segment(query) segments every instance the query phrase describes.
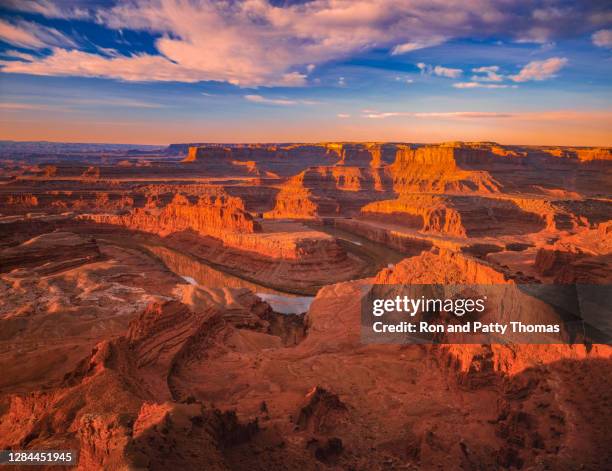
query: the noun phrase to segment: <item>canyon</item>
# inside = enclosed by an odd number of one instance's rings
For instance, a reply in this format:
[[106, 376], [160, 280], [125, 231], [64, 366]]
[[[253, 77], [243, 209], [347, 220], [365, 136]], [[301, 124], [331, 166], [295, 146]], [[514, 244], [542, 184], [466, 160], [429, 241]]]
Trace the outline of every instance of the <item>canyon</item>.
[[[580, 338], [568, 344], [372, 344], [362, 341], [361, 305], [370, 285], [606, 285], [612, 283], [612, 149], [508, 145], [486, 142], [451, 142], [438, 144], [329, 142], [274, 144], [175, 144], [160, 149], [58, 152], [11, 149], [0, 157], [0, 420], [0, 449], [78, 449], [78, 469], [209, 469], [213, 470], [424, 469], [605, 469], [612, 460], [609, 439], [612, 404], [612, 346]], [[519, 303], [510, 296], [498, 302]]]

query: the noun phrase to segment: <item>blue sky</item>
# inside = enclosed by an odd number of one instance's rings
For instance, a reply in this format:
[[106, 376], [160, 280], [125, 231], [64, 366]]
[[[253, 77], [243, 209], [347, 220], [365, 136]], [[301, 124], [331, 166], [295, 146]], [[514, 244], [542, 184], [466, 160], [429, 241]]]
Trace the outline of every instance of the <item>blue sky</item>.
[[150, 0], [82, 2], [53, 2], [42, 0], [3, 0], [0, 14], [0, 139], [144, 143], [160, 144], [191, 141], [244, 142], [348, 140], [395, 140], [421, 142], [452, 140], [493, 140], [504, 143], [580, 145], [612, 145], [612, 8], [605, 2], [467, 0], [459, 5], [434, 0], [317, 0], [301, 2], [182, 0]]

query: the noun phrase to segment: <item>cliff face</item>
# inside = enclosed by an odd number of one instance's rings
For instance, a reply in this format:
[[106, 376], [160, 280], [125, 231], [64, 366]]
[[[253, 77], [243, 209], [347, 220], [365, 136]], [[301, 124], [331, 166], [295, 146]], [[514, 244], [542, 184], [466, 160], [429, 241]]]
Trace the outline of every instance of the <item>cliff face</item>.
[[229, 232], [244, 233], [252, 233], [259, 230], [259, 226], [245, 210], [240, 199], [223, 195], [202, 196], [194, 205], [184, 196], [177, 193], [171, 203], [161, 209], [155, 208], [137, 208], [124, 215], [96, 214], [87, 216], [92, 220], [99, 223], [113, 224], [147, 232], [152, 232], [163, 236], [175, 232], [191, 230], [203, 235], [220, 236]]
[[392, 163], [395, 156], [396, 146], [392, 144], [365, 143], [367, 144], [342, 144], [337, 148], [340, 156], [340, 160], [337, 165], [347, 166], [368, 167], [378, 168]]
[[321, 213], [336, 213], [339, 205], [331, 200], [324, 200], [314, 195], [312, 191], [304, 187], [302, 179], [294, 177], [282, 187], [276, 197], [275, 205], [273, 209], [264, 213], [264, 218], [272, 219], [277, 218], [314, 219], [318, 217]]
[[199, 172], [212, 175], [260, 175], [265, 177], [286, 176], [294, 175], [311, 166], [332, 165], [338, 162], [340, 155], [335, 147], [321, 144], [265, 145], [234, 145], [230, 146], [210, 145], [191, 147], [183, 162], [196, 167]]
[[10, 194], [0, 197], [0, 212], [8, 214], [12, 214], [34, 209], [52, 213], [58, 213], [68, 211], [98, 211], [125, 210], [133, 207], [138, 196], [131, 196], [122, 191], [55, 191], [51, 190], [30, 194]]
[[405, 259], [391, 268], [384, 269], [374, 278], [374, 283], [381, 284], [506, 284], [512, 282], [507, 276], [487, 263], [454, 251], [441, 249], [437, 252], [424, 252], [418, 256]]
[[370, 218], [414, 228], [426, 232], [444, 234], [462, 238], [476, 236], [530, 233], [546, 228], [545, 216], [532, 211], [525, 211], [512, 200], [505, 199], [488, 198], [473, 196], [401, 195], [398, 199], [375, 202], [364, 206], [361, 211], [363, 217]]
[[487, 171], [466, 170], [461, 167], [467, 165], [482, 164], [489, 161], [489, 153], [478, 149], [468, 149], [445, 146], [425, 146], [414, 149], [408, 146], [402, 146], [397, 149], [396, 159], [389, 169], [393, 178], [393, 187], [396, 193], [424, 192], [439, 193], [496, 193], [501, 191], [501, 185]]
[[612, 282], [612, 221], [607, 221], [599, 224], [593, 229], [584, 228], [572, 236], [563, 237], [554, 243], [545, 245], [538, 250], [534, 264], [538, 273], [559, 284], [591, 283], [600, 284]]
[[8, 208], [12, 207], [16, 207], [20, 209], [38, 206], [39, 202], [37, 197], [31, 194], [18, 194], [14, 195], [8, 195], [4, 197], [2, 203]]
[[546, 150], [550, 155], [566, 159], [573, 159], [581, 162], [602, 161], [608, 161], [612, 160], [612, 149], [608, 148], [555, 148]]
[[[149, 304], [130, 325], [126, 333], [113, 340], [99, 342], [64, 378], [51, 392], [35, 392], [26, 396], [12, 395], [6, 403], [5, 418], [0, 425], [0, 445], [20, 444], [47, 449], [57, 446], [80, 449], [79, 464], [82, 469], [108, 469], [160, 467], [169, 469], [203, 467], [220, 471], [228, 468], [226, 452], [232, 447], [250, 439], [258, 429], [256, 423], [240, 423], [234, 413], [205, 408], [194, 401], [177, 402], [178, 388], [170, 379], [174, 372], [196, 357], [198, 349], [207, 347], [214, 351], [213, 344], [221, 340], [215, 336], [221, 332], [232, 332], [234, 323], [241, 322], [255, 330], [265, 331], [268, 323], [256, 314], [270, 309], [252, 295], [242, 292], [202, 292], [197, 314], [186, 305], [175, 300]], [[225, 298], [232, 308], [225, 311], [226, 303], [214, 301]], [[172, 448], [173, 454], [162, 451]]]
[[277, 197], [274, 209], [264, 214], [265, 218], [301, 218], [310, 219], [322, 216], [351, 215], [357, 213], [362, 206], [373, 199], [378, 199], [390, 194], [390, 182], [384, 170], [346, 166], [336, 166], [332, 167], [312, 167], [293, 177], [283, 184]]

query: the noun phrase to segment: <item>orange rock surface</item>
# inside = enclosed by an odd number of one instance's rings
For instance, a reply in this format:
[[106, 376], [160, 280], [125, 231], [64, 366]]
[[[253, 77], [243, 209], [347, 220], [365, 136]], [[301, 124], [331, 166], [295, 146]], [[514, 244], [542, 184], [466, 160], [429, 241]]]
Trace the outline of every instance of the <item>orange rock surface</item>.
[[612, 279], [612, 172], [609, 149], [514, 146], [485, 142], [456, 142], [437, 144], [328, 142], [313, 144], [176, 144], [154, 155], [128, 154], [8, 159], [0, 165], [0, 436], [0, 449], [78, 449], [78, 469], [344, 470], [429, 469], [605, 469], [612, 460], [609, 438], [612, 404], [612, 347], [578, 338], [569, 345], [488, 344], [404, 345], [368, 344], [362, 338], [361, 304], [372, 285], [461, 284], [499, 285], [500, 293], [492, 302], [513, 319], [523, 316], [548, 322], [555, 314], [547, 303], [515, 288], [523, 284], [560, 283], [608, 284]]
[[126, 215], [110, 215], [96, 214], [88, 217], [99, 223], [117, 224], [134, 229], [166, 235], [170, 233], [191, 230], [203, 235], [218, 235], [228, 233], [252, 233], [257, 231], [260, 227], [245, 210], [240, 199], [222, 195], [217, 195], [202, 197], [192, 205], [185, 196], [177, 194], [169, 204], [162, 208], [142, 209], [138, 208]]

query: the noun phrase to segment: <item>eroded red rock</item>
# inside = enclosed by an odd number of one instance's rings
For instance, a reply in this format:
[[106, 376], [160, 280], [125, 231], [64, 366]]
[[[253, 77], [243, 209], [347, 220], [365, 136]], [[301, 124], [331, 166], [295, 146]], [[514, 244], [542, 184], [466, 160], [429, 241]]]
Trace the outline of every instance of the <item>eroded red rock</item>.
[[[610, 283], [612, 245], [610, 149], [504, 146], [493, 143], [446, 143], [437, 145], [342, 143], [265, 145], [174, 145], [158, 155], [73, 158], [69, 161], [4, 161], [0, 174], [0, 402], [0, 449], [79, 449], [79, 469], [458, 469], [604, 469], [612, 459], [609, 443], [612, 348], [580, 342], [570, 345], [366, 345], [361, 341], [361, 300], [369, 284], [496, 284], [510, 288], [518, 283]], [[544, 318], [548, 311], [535, 301], [526, 304]], [[291, 317], [273, 308], [294, 307]]]

